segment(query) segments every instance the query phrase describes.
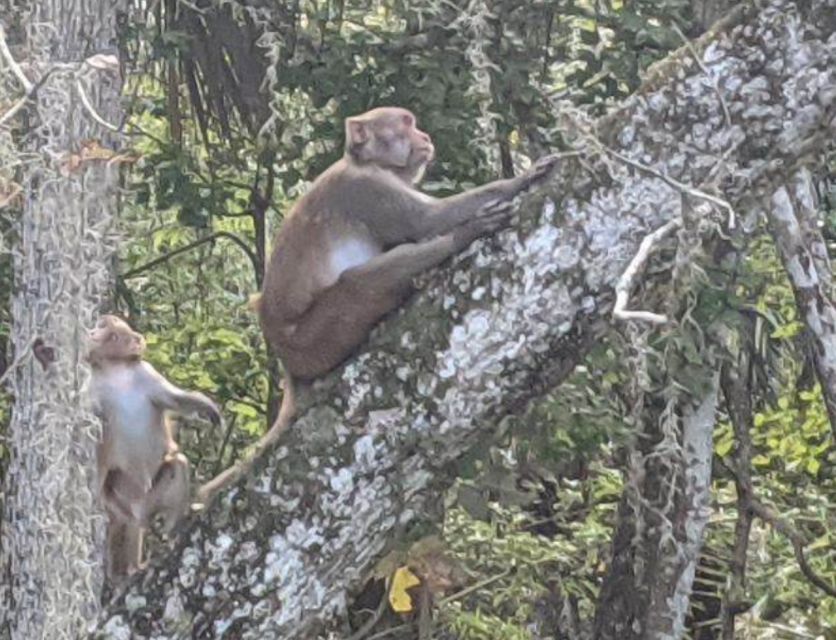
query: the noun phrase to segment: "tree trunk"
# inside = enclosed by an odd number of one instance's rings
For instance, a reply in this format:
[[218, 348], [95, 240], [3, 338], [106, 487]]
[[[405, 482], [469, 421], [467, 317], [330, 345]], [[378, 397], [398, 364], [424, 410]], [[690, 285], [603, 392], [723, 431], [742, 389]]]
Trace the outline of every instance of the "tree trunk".
[[[101, 536], [103, 527], [94, 491], [95, 446], [100, 426], [88, 410], [84, 387], [89, 376], [82, 353], [85, 335], [110, 284], [111, 223], [116, 203], [116, 167], [85, 158], [96, 144], [114, 150], [119, 139], [96, 120], [120, 123], [118, 67], [109, 69], [106, 58], [85, 62], [88, 57], [115, 44], [116, 2], [101, 0], [84, 2], [35, 2], [19, 20], [28, 28], [28, 38], [19, 50], [28, 52], [26, 59], [19, 59], [22, 85], [17, 100], [46, 77], [23, 108], [4, 126], [15, 125], [16, 156], [21, 160], [18, 177], [24, 196], [14, 257], [13, 329], [14, 360], [5, 374], [15, 399], [9, 432], [10, 464], [6, 478], [2, 539], [0, 609], [0, 632], [15, 640], [78, 638], [97, 614], [101, 592]], [[3, 73], [9, 73], [9, 62], [4, 59]]]
[[[614, 286], [644, 237], [682, 214], [683, 193], [701, 184], [737, 207], [755, 191], [770, 193], [787, 178], [791, 165], [825, 141], [836, 113], [836, 24], [836, 14], [822, 2], [795, 3], [777, 0], [740, 10], [717, 31], [695, 45], [713, 82], [685, 49], [655, 68], [645, 86], [614, 113], [587, 126], [582, 116], [567, 110], [567, 137], [573, 136], [583, 162], [567, 157], [548, 185], [521, 201], [521, 219], [516, 228], [478, 245], [447, 268], [427, 277], [422, 295], [374, 334], [368, 349], [300, 400], [300, 417], [276, 447], [257, 462], [251, 476], [197, 517], [168, 554], [135, 580], [124, 596], [111, 603], [100, 624], [104, 637], [200, 637], [312, 639], [334, 627], [349, 597], [396, 539], [401, 542], [455, 477], [455, 461], [486, 440], [503, 417], [561, 381], [600, 336], [611, 315]], [[700, 464], [684, 508], [698, 525], [709, 397], [693, 406], [694, 459]], [[687, 594], [688, 565], [671, 584], [677, 613], [667, 626], [675, 634]], [[686, 550], [693, 552], [700, 536], [687, 532]], [[726, 206], [711, 215], [723, 223], [730, 217]], [[712, 201], [704, 192], [696, 200]]]
[[812, 356], [834, 437], [836, 440], [836, 308], [830, 295], [832, 276], [825, 243], [817, 228], [813, 191], [809, 171], [800, 171], [791, 183], [778, 189], [773, 195], [767, 209], [771, 231], [792, 287], [798, 308], [799, 317], [803, 320], [812, 348]]
[[679, 403], [659, 397], [644, 414], [644, 419], [631, 460], [626, 489], [619, 508], [617, 528], [613, 544], [613, 560], [599, 595], [593, 637], [597, 639], [646, 640], [676, 639], [683, 637], [692, 587], [710, 509], [711, 465], [713, 446], [712, 438], [719, 387], [719, 375], [708, 370], [709, 381], [697, 402]]

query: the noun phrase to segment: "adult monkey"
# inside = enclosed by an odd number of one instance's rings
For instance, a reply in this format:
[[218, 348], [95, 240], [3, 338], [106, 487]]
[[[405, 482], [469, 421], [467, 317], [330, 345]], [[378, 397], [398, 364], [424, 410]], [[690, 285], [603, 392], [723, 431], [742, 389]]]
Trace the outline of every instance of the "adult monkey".
[[94, 410], [103, 422], [102, 440], [97, 449], [99, 494], [108, 517], [107, 533], [106, 572], [111, 582], [117, 582], [138, 568], [141, 563], [144, 531], [157, 515], [162, 515], [164, 532], [170, 532], [187, 513], [190, 497], [189, 462], [180, 452], [165, 412], [169, 410], [185, 414], [196, 412], [203, 414], [215, 425], [222, 421], [218, 407], [202, 393], [182, 390], [169, 382], [142, 358], [145, 348], [145, 339], [118, 317], [105, 314], [89, 334], [88, 357], [92, 370], [90, 390]]
[[202, 486], [197, 497], [204, 502], [248, 471], [254, 458], [275, 441], [292, 420], [294, 382], [316, 378], [330, 371], [350, 355], [382, 317], [400, 305], [411, 292], [414, 277], [466, 248], [477, 238], [507, 226], [511, 211], [506, 202], [547, 174], [559, 156], [546, 156], [525, 174], [509, 179], [499, 180], [448, 198], [436, 199], [415, 189], [435, 151], [429, 135], [417, 128], [415, 116], [406, 109], [385, 106], [346, 120], [346, 154], [316, 179], [307, 194], [296, 203], [278, 234], [256, 307], [265, 338], [279, 356], [287, 374], [283, 404], [275, 423], [256, 445], [254, 453]]

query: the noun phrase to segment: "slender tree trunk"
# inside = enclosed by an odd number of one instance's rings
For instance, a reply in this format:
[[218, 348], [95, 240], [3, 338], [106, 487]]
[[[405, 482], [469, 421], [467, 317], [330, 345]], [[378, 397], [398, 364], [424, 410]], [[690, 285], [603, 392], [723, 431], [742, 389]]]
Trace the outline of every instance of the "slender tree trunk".
[[[13, 125], [20, 167], [18, 178], [24, 193], [15, 253], [12, 343], [15, 357], [6, 374], [15, 400], [9, 433], [11, 460], [6, 478], [0, 566], [0, 632], [13, 640], [53, 640], [78, 637], [95, 617], [101, 593], [101, 536], [103, 527], [95, 495], [95, 443], [99, 435], [99, 423], [88, 411], [85, 390], [89, 372], [83, 361], [84, 337], [110, 285], [111, 223], [116, 204], [116, 167], [89, 158], [91, 150], [101, 156], [118, 147], [118, 138], [98, 121], [119, 123], [120, 76], [116, 59], [91, 55], [114, 51], [117, 3], [110, 0], [40, 0], [17, 14], [27, 32], [18, 77], [21, 87], [17, 99], [31, 92], [29, 102], [5, 126]], [[10, 63], [5, 59], [1, 72], [10, 73]], [[34, 92], [31, 86], [43, 82]]]
[[709, 380], [691, 380], [705, 388], [693, 401], [686, 395], [682, 401], [664, 397], [648, 397], [636, 448], [631, 456], [627, 487], [619, 507], [618, 522], [613, 544], [613, 559], [599, 597], [593, 636], [597, 639], [641, 640], [674, 639], [683, 637], [692, 586], [710, 510], [709, 497], [711, 478], [712, 437], [720, 377], [709, 369], [702, 372]]
[[753, 421], [754, 411], [752, 382], [755, 327], [753, 318], [749, 315], [738, 332], [735, 348], [731, 348], [732, 360], [723, 367], [721, 380], [726, 409], [735, 433], [736, 448], [734, 458], [737, 516], [730, 574], [727, 588], [723, 598], [720, 616], [721, 640], [735, 640], [735, 615], [751, 606], [746, 593], [746, 572], [749, 541], [753, 518], [750, 508], [753, 487], [751, 476], [753, 449], [750, 435], [754, 427]]
[[776, 191], [767, 207], [771, 231], [793, 290], [800, 317], [804, 323], [812, 348], [812, 356], [833, 433], [836, 439], [836, 308], [830, 296], [832, 278], [825, 243], [817, 229], [813, 191], [809, 172], [801, 171], [785, 186]]

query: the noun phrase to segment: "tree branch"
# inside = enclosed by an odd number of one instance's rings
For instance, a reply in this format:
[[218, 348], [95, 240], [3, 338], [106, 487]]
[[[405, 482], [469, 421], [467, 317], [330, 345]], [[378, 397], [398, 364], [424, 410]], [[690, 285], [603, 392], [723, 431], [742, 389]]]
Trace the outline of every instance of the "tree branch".
[[124, 281], [136, 277], [146, 271], [150, 270], [171, 259], [177, 256], [192, 250], [202, 245], [220, 238], [225, 238], [230, 240], [240, 247], [245, 253], [253, 265], [254, 273], [257, 273], [258, 265], [258, 260], [255, 254], [247, 245], [243, 240], [234, 234], [224, 231], [218, 231], [158, 257], [125, 273], [121, 277]]
[[[424, 278], [424, 292], [376, 331], [366, 350], [299, 399], [298, 420], [279, 443], [255, 463], [253, 473], [204, 511], [179, 538], [172, 552], [135, 578], [126, 593], [111, 603], [100, 627], [110, 634], [175, 638], [186, 628], [196, 637], [280, 637], [286, 640], [307, 640], [327, 631], [344, 612], [347, 600], [386, 551], [429, 511], [437, 496], [455, 481], [455, 462], [485, 440], [508, 413], [521, 410], [537, 393], [562, 381], [610, 323], [615, 285], [645, 236], [682, 215], [681, 186], [709, 183], [721, 158], [726, 171], [718, 204], [741, 205], [754, 191], [772, 192], [802, 154], [821, 145], [836, 113], [836, 49], [834, 17], [822, 1], [795, 3], [773, 0], [761, 11], [749, 6], [737, 14], [744, 24], [727, 23], [728, 34], [714, 40], [702, 63], [716, 74], [734, 125], [728, 128], [715, 93], [696, 65], [670, 65], [666, 80], [657, 73], [653, 82], [595, 125], [596, 137], [630, 163], [606, 162], [600, 150], [585, 148], [586, 157], [566, 159], [546, 186], [521, 200], [519, 225], [478, 244], [447, 267]], [[763, 66], [762, 60], [781, 59], [784, 64]], [[659, 175], [636, 169], [650, 165]]]
[[802, 573], [811, 583], [832, 597], [836, 597], [836, 588], [815, 573], [807, 561], [804, 551], [806, 541], [801, 533], [786, 520], [782, 518], [773, 510], [752, 496], [749, 502], [749, 507], [754, 514], [788, 538], [793, 547], [797, 562]]

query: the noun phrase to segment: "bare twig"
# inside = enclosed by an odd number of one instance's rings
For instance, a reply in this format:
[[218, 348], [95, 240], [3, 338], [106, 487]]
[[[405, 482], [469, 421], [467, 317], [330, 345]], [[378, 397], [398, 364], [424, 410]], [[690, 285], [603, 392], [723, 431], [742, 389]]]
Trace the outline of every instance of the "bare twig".
[[415, 626], [413, 622], [408, 622], [382, 631], [375, 634], [367, 639], [370, 640], [380, 640], [383, 638], [389, 637], [412, 628]]
[[724, 199], [701, 190], [687, 185], [663, 173], [630, 158], [608, 147], [595, 138], [590, 137], [597, 148], [620, 161], [638, 170], [652, 175], [660, 179], [673, 188], [693, 197], [710, 202], [728, 213], [728, 225], [731, 230], [735, 227], [736, 215], [730, 203]]
[[15, 60], [10, 51], [6, 42], [5, 31], [1, 25], [0, 28], [0, 52], [14, 74], [19, 80], [27, 94], [31, 92], [34, 85], [26, 76]]
[[813, 571], [808, 562], [804, 553], [804, 548], [806, 541], [801, 533], [786, 520], [782, 518], [773, 510], [752, 496], [749, 502], [750, 511], [764, 521], [768, 523], [776, 530], [783, 534], [792, 544], [799, 567], [803, 575], [814, 585], [832, 597], [836, 597], [836, 589]]
[[440, 600], [438, 604], [446, 604], [464, 597], [480, 589], [485, 587], [510, 575], [514, 572], [515, 568], [511, 567], [501, 573], [493, 576], [488, 577], [455, 593]]
[[254, 269], [258, 270], [258, 260], [254, 253], [241, 238], [229, 232], [223, 231], [218, 231], [165, 254], [127, 272], [120, 277], [124, 280], [130, 279], [167, 261], [178, 255], [189, 251], [199, 246], [219, 238], [226, 238], [232, 241], [244, 251], [253, 265]]
[[30, 89], [26, 94], [16, 101], [14, 105], [0, 117], [0, 125], [4, 124], [8, 121], [33, 97], [44, 84], [54, 70], [55, 69], [51, 69], [45, 73], [43, 77], [38, 80]]
[[347, 640], [361, 640], [365, 639], [382, 617], [386, 609], [388, 601], [388, 589], [383, 594], [376, 610], [374, 611], [372, 616], [353, 634]]
[[751, 436], [753, 425], [752, 383], [753, 373], [752, 356], [754, 352], [754, 318], [750, 315], [744, 315], [744, 321], [740, 331], [740, 347], [735, 359], [722, 367], [721, 378], [726, 407], [736, 438], [733, 473], [736, 490], [737, 518], [735, 524], [735, 538], [731, 563], [731, 573], [721, 606], [721, 639], [732, 640], [735, 636], [735, 617], [749, 605], [745, 597], [747, 555], [753, 515], [748, 504], [753, 491], [751, 476], [751, 462], [753, 455]]
[[720, 90], [718, 82], [712, 75], [704, 64], [699, 54], [690, 40], [685, 35], [674, 22], [673, 28], [682, 40], [697, 64], [712, 84], [712, 87], [718, 98], [722, 108], [727, 127], [731, 128], [732, 124], [731, 116], [726, 102]]
[[117, 132], [121, 131], [119, 127], [105, 120], [95, 109], [89, 99], [79, 78], [76, 78], [76, 87], [83, 105], [93, 119], [102, 126], [112, 131]]
[[616, 301], [612, 314], [615, 319], [622, 320], [633, 320], [655, 324], [666, 324], [668, 320], [667, 316], [646, 311], [631, 311], [626, 309], [629, 299], [630, 293], [634, 287], [637, 276], [644, 268], [654, 247], [671, 233], [677, 230], [681, 225], [681, 219], [674, 219], [646, 236], [642, 241], [636, 254], [620, 278], [616, 286]]

